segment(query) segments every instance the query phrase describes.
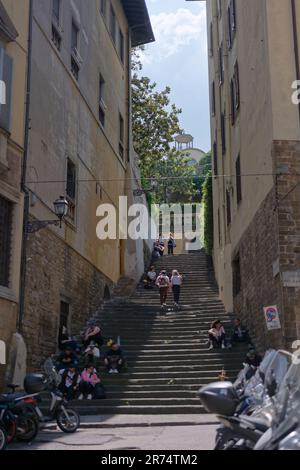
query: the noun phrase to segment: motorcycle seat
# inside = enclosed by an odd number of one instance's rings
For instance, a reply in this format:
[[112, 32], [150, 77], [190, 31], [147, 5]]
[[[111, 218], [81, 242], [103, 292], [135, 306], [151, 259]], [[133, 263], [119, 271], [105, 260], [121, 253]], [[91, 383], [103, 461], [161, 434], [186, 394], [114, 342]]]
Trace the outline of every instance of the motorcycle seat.
[[265, 432], [269, 429], [269, 426], [264, 419], [258, 417], [246, 416], [240, 416], [241, 420], [245, 422], [254, 426], [258, 431]]
[[0, 395], [0, 401], [5, 402], [13, 402], [17, 399], [23, 396], [25, 396], [21, 393], [16, 393], [12, 394], [4, 394]]

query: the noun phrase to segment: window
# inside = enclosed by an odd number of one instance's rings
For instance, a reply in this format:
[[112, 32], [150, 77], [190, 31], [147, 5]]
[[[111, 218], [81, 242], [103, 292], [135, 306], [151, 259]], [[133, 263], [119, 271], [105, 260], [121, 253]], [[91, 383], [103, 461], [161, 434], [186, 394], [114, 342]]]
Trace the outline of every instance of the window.
[[228, 189], [226, 189], [226, 211], [227, 221], [227, 225], [228, 227], [231, 223], [231, 201], [230, 190]]
[[53, 0], [52, 7], [52, 13], [53, 19], [58, 26], [60, 23], [60, 0]]
[[60, 25], [60, 9], [61, 5], [60, 0], [53, 0], [52, 7], [52, 41], [56, 47], [60, 52], [61, 49], [62, 35]]
[[221, 131], [222, 149], [222, 154], [224, 155], [226, 152], [226, 134], [225, 117], [225, 112], [221, 114]]
[[214, 142], [213, 147], [213, 152], [214, 168], [214, 175], [217, 176], [218, 174], [218, 157], [217, 146], [217, 142]]
[[124, 159], [124, 120], [121, 114], [119, 114], [119, 154], [122, 159]]
[[68, 197], [72, 199], [74, 202], [76, 195], [76, 168], [74, 163], [69, 159], [68, 158], [67, 165], [67, 187], [66, 192]]
[[214, 46], [213, 29], [213, 24], [211, 21], [210, 28], [210, 36], [209, 53], [210, 57], [213, 57], [214, 53]]
[[11, 244], [12, 226], [13, 203], [0, 195], [0, 285], [4, 287], [9, 287], [10, 275]]
[[75, 212], [76, 190], [76, 167], [74, 163], [69, 159], [67, 161], [67, 186], [66, 191], [68, 204], [69, 204], [68, 212], [68, 216], [73, 222], [75, 219]]
[[12, 91], [13, 69], [13, 59], [6, 53], [4, 49], [0, 47], [0, 79], [5, 83], [6, 87], [6, 104], [0, 104], [0, 127], [6, 131], [10, 132], [11, 128], [11, 111]]
[[239, 108], [240, 108], [240, 92], [239, 77], [239, 73], [238, 64], [236, 61], [234, 68], [234, 73], [233, 77], [231, 81], [231, 120], [233, 126], [235, 123]]
[[220, 87], [224, 82], [224, 58], [223, 49], [223, 45], [222, 43], [219, 49], [219, 79]]
[[57, 28], [56, 28], [54, 24], [52, 26], [52, 41], [56, 47], [60, 52], [61, 48], [61, 44], [62, 38], [60, 33]]
[[105, 112], [106, 106], [104, 101], [105, 93], [105, 81], [102, 76], [103, 75], [100, 75], [99, 86], [99, 118], [100, 122], [103, 127], [105, 126]]
[[215, 116], [216, 112], [216, 103], [215, 86], [215, 82], [213, 82], [211, 86], [211, 108], [212, 116]]
[[110, 12], [110, 31], [114, 45], [116, 42], [116, 16], [113, 8], [111, 5]]
[[71, 47], [72, 51], [78, 50], [78, 39], [79, 29], [77, 25], [76, 25], [74, 21], [72, 21], [71, 39]]
[[72, 19], [71, 40], [71, 71], [74, 77], [75, 77], [77, 81], [79, 77], [80, 65], [80, 58], [79, 54], [78, 47], [79, 29], [75, 22]]
[[107, 0], [100, 0], [100, 11], [104, 18], [106, 16]]
[[120, 28], [119, 30], [119, 56], [122, 63], [123, 65], [124, 63], [124, 36]]
[[230, 0], [230, 3], [228, 9], [228, 44], [230, 50], [232, 47], [235, 36], [236, 30], [236, 7], [235, 0]]
[[235, 297], [240, 293], [241, 289], [241, 272], [240, 261], [240, 257], [239, 252], [232, 263], [233, 279], [233, 296]]
[[240, 155], [239, 155], [236, 161], [236, 183], [237, 201], [238, 206], [242, 200], [242, 187], [241, 174], [241, 170]]

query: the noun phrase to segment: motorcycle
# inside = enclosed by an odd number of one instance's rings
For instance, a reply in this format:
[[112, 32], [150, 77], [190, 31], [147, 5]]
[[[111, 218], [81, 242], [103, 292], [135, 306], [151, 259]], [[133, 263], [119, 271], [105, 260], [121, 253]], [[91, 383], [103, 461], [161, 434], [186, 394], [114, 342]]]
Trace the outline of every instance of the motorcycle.
[[[240, 388], [235, 384], [228, 382], [219, 382], [203, 387], [199, 392], [199, 396], [205, 408], [210, 412], [217, 414], [219, 419], [223, 426], [217, 430], [216, 446], [215, 449], [221, 450], [236, 449], [253, 449], [256, 443], [269, 428], [272, 421], [272, 397], [276, 392], [284, 377], [288, 369], [288, 359], [291, 355], [283, 351], [269, 351], [266, 355], [260, 366], [253, 377]], [[238, 380], [238, 384], [241, 384], [241, 380]], [[262, 413], [264, 409], [267, 413]]]
[[16, 439], [22, 442], [31, 442], [37, 436], [39, 429], [39, 423], [33, 410], [23, 404], [21, 399], [17, 400], [15, 397], [8, 394], [0, 396], [0, 425], [4, 429], [6, 436], [4, 445], [9, 444]]
[[72, 433], [76, 432], [80, 425], [80, 417], [78, 413], [67, 405], [69, 404], [58, 388], [61, 381], [61, 375], [57, 373], [51, 358], [44, 363], [44, 370], [47, 381], [47, 385], [44, 389], [40, 388], [40, 377], [36, 374], [27, 375], [24, 382], [24, 387], [27, 392], [33, 392], [39, 390], [39, 392], [46, 391], [50, 392], [51, 398], [49, 409], [45, 415], [40, 408], [39, 404], [42, 400], [40, 396], [34, 399], [32, 405], [37, 417], [38, 417], [41, 427], [45, 427], [47, 423], [55, 421], [60, 429], [65, 433]]
[[5, 428], [0, 423], [0, 451], [5, 450], [7, 443], [7, 434]]

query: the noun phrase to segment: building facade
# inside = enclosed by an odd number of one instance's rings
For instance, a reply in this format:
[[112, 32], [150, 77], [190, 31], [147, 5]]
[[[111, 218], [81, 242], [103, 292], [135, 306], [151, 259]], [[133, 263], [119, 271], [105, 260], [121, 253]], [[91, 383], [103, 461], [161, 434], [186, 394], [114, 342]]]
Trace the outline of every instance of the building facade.
[[19, 303], [20, 272], [23, 211], [23, 197], [20, 186], [24, 147], [25, 103], [27, 55], [28, 21], [29, 1], [25, 0], [17, 4], [10, 0], [1, 0], [0, 5], [0, 69], [1, 91], [0, 118], [0, 333], [1, 349], [0, 372], [0, 385], [3, 381], [5, 372], [5, 366], [11, 359], [9, 354], [13, 337], [16, 331]]
[[130, 63], [131, 47], [154, 40], [149, 18], [144, 0], [33, 0], [32, 31], [31, 90], [29, 146], [26, 176], [26, 186], [29, 192], [29, 213], [32, 220], [54, 220], [53, 203], [60, 195], [65, 195], [70, 209], [62, 227], [50, 226], [27, 236], [27, 259], [24, 310], [22, 320], [22, 329], [27, 346], [29, 368], [37, 367], [46, 356], [56, 351], [58, 334], [62, 326], [67, 326], [70, 334], [78, 333], [89, 319], [109, 296], [121, 277], [137, 278], [143, 269], [143, 244], [133, 245], [125, 240], [101, 240], [96, 236], [97, 209], [100, 204], [113, 204], [118, 214], [119, 196], [132, 194], [135, 163], [131, 139], [131, 68]]
[[[270, 346], [283, 346], [291, 349], [293, 341], [300, 336], [300, 192], [299, 183], [300, 135], [299, 106], [292, 101], [292, 83], [299, 79], [300, 1], [294, 0], [207, 0], [207, 11], [212, 142], [213, 162], [214, 236], [214, 264], [221, 297], [228, 311], [233, 311], [244, 320], [262, 350]], [[280, 314], [281, 329], [270, 330], [265, 320], [263, 309], [268, 306], [277, 306]]]

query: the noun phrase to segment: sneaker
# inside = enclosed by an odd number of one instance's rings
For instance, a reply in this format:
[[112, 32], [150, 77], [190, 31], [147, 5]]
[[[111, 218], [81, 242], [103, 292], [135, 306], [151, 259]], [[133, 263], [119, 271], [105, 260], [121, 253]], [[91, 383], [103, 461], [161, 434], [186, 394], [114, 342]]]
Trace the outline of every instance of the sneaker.
[[118, 374], [119, 373], [117, 369], [115, 369], [114, 372], [116, 374]]
[[113, 371], [115, 370], [111, 369], [109, 370], [109, 374], [111, 374], [115, 372]]
[[92, 394], [88, 394], [87, 399], [90, 400], [92, 399]]
[[208, 349], [210, 350], [214, 349], [212, 342], [211, 344], [210, 344]]
[[78, 400], [83, 400], [83, 394], [80, 394], [78, 398]]
[[222, 349], [226, 349], [226, 347], [224, 343], [222, 343], [222, 347], [221, 345]]

